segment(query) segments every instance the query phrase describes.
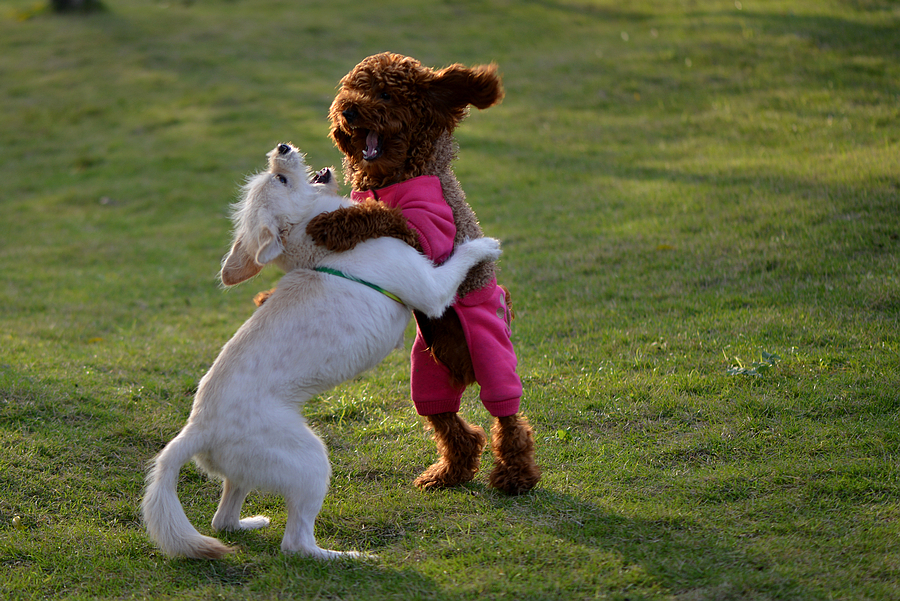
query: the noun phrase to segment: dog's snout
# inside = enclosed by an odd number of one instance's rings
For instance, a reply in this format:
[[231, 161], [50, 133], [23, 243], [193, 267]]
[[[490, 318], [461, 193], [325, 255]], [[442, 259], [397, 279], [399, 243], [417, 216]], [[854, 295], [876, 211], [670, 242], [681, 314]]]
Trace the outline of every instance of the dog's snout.
[[342, 111], [342, 115], [348, 123], [351, 123], [358, 118], [359, 114], [355, 107], [351, 107]]
[[284, 143], [278, 145], [278, 154], [283, 155], [287, 154], [291, 151], [291, 147], [287, 144], [282, 144]]

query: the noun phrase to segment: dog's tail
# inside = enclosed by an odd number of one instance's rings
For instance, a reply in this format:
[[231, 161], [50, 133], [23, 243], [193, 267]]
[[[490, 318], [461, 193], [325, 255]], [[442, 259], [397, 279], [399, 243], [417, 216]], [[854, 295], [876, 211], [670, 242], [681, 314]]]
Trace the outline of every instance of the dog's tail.
[[218, 559], [235, 550], [214, 538], [201, 535], [190, 523], [177, 496], [177, 480], [180, 469], [186, 463], [200, 450], [200, 441], [196, 433], [192, 433], [189, 425], [162, 450], [156, 458], [147, 478], [147, 485], [142, 503], [142, 513], [149, 536], [167, 555], [206, 559]]

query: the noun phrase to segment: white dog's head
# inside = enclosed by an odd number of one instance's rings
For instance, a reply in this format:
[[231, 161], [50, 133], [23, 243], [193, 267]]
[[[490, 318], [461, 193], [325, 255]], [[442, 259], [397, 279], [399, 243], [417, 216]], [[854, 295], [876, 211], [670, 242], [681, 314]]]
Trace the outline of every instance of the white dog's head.
[[[308, 222], [317, 211], [315, 201], [323, 194], [334, 195], [337, 185], [330, 168], [316, 173], [310, 182], [310, 173], [302, 155], [296, 148], [288, 144], [280, 144], [268, 154], [268, 169], [251, 177], [243, 188], [242, 199], [234, 205], [232, 218], [235, 225], [233, 246], [223, 260], [221, 278], [224, 285], [231, 286], [242, 282], [258, 274], [265, 265], [279, 259], [285, 252], [285, 241], [293, 226]], [[290, 269], [293, 265], [284, 268]]]

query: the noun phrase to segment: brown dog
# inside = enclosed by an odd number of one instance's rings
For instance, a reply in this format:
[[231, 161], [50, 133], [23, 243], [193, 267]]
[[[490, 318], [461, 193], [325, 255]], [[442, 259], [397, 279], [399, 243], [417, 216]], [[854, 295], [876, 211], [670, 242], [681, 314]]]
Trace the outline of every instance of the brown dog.
[[[450, 166], [458, 148], [451, 134], [467, 114], [469, 104], [483, 110], [501, 101], [504, 93], [495, 65], [467, 67], [457, 64], [436, 71], [407, 56], [385, 53], [368, 57], [344, 77], [330, 111], [331, 137], [344, 155], [344, 174], [359, 204], [314, 218], [306, 229], [314, 240], [332, 250], [348, 250], [360, 241], [381, 236], [408, 238], [412, 234], [421, 250], [438, 264], [461, 242], [484, 235]], [[438, 320], [416, 313], [418, 332], [412, 355], [412, 387], [415, 406], [434, 431], [440, 459], [417, 478], [416, 485], [425, 489], [454, 486], [471, 480], [478, 469], [486, 438], [482, 428], [470, 425], [458, 416], [459, 400], [465, 387], [477, 381], [481, 386], [481, 400], [496, 419], [491, 431], [495, 462], [489, 484], [512, 495], [530, 490], [540, 478], [540, 468], [535, 464], [533, 432], [525, 417], [517, 415], [522, 388], [515, 370], [515, 356], [509, 337], [508, 290], [497, 286], [492, 262], [484, 262], [472, 268], [458, 291], [458, 302]], [[471, 323], [488, 321], [491, 313], [493, 321], [488, 327], [492, 334], [483, 334]], [[482, 318], [469, 318], [471, 307], [481, 302]]]

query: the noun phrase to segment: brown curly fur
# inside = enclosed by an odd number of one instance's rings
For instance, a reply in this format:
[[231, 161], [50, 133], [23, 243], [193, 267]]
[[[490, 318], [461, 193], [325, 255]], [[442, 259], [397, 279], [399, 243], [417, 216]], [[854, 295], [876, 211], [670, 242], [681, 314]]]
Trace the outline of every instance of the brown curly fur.
[[495, 457], [495, 463], [489, 478], [490, 485], [511, 495], [517, 495], [531, 490], [540, 479], [542, 469], [534, 462], [535, 449], [533, 432], [525, 416], [511, 416], [497, 418], [491, 430], [492, 450]]
[[[491, 107], [503, 98], [503, 91], [496, 65], [486, 65], [469, 68], [456, 64], [437, 71], [424, 66], [415, 59], [396, 54], [384, 53], [366, 58], [341, 80], [339, 93], [332, 104], [329, 114], [332, 124], [331, 136], [351, 166], [344, 174], [356, 190], [375, 189], [429, 173], [429, 166], [442, 133], [452, 132], [466, 116], [470, 103], [480, 109]], [[382, 140], [382, 153], [376, 160], [363, 159], [368, 131], [377, 132]]]
[[367, 200], [351, 207], [343, 208], [314, 217], [307, 225], [306, 231], [318, 243], [333, 251], [343, 252], [351, 249], [359, 242], [372, 238], [372, 232], [379, 232], [381, 236], [398, 238], [421, 251], [417, 235], [408, 227], [406, 219], [399, 208], [390, 208], [375, 200]]
[[[455, 243], [484, 236], [477, 220], [452, 170], [452, 161], [456, 156], [457, 144], [450, 134], [467, 115], [469, 103], [483, 109], [499, 102], [504, 94], [495, 64], [469, 68], [456, 64], [437, 71], [424, 66], [415, 59], [395, 54], [383, 53], [366, 58], [341, 80], [340, 89], [328, 113], [332, 122], [331, 137], [344, 155], [345, 179], [357, 190], [377, 189], [422, 175], [436, 175], [440, 180], [444, 197], [453, 212], [456, 229]], [[312, 221], [306, 230], [315, 241], [331, 250], [348, 250], [360, 242], [373, 237], [392, 236], [406, 240], [416, 235], [407, 227], [400, 227], [392, 216], [381, 220], [374, 217], [375, 209], [380, 208], [386, 213], [393, 210], [380, 203], [361, 203], [356, 206], [321, 215]], [[474, 371], [461, 324], [452, 311], [433, 321], [418, 313], [417, 320], [435, 357], [450, 369], [454, 381], [468, 385], [474, 382]], [[460, 297], [489, 283], [496, 275], [493, 263], [485, 262], [474, 266], [457, 292]], [[364, 158], [369, 132], [376, 132], [380, 141], [381, 155], [371, 161]]]
[[[345, 179], [356, 190], [376, 189], [423, 175], [433, 175], [439, 177], [445, 200], [451, 208], [457, 230], [455, 243], [484, 236], [476, 217], [450, 165], [456, 156], [457, 146], [451, 134], [468, 113], [469, 104], [483, 110], [501, 101], [504, 93], [496, 65], [483, 65], [470, 68], [457, 64], [438, 70], [429, 69], [415, 59], [396, 54], [383, 53], [366, 58], [341, 80], [339, 91], [330, 109], [331, 137], [344, 156], [343, 164]], [[482, 287], [494, 278], [493, 263], [485, 262], [473, 268], [459, 289], [460, 296]], [[343, 244], [355, 244], [366, 239], [393, 234], [373, 228], [366, 232], [356, 228]], [[336, 236], [320, 237], [330, 218], [323, 216], [316, 224], [317, 232], [309, 232], [317, 242], [331, 249]], [[374, 159], [363, 159], [370, 131], [378, 135], [381, 153]], [[332, 218], [338, 222], [345, 220], [345, 215]]]
[[445, 312], [440, 318], [432, 319], [417, 311], [414, 314], [420, 331], [426, 344], [432, 355], [448, 369], [451, 381], [456, 388], [466, 387], [476, 382], [474, 368], [462, 325], [460, 319], [455, 311], [450, 310]]
[[277, 288], [273, 288], [266, 291], [262, 291], [256, 294], [253, 299], [254, 304], [258, 307], [262, 306], [274, 292]]
[[433, 489], [456, 486], [472, 480], [480, 465], [481, 455], [486, 444], [487, 438], [482, 428], [468, 424], [455, 413], [450, 412], [426, 416], [427, 426], [434, 430], [434, 436], [440, 459], [424, 471], [415, 481], [416, 486], [425, 489]]
[[[374, 190], [423, 175], [438, 176], [445, 200], [451, 208], [457, 230], [454, 244], [484, 236], [477, 219], [451, 167], [459, 147], [451, 134], [468, 113], [469, 104], [483, 110], [501, 101], [505, 93], [495, 64], [466, 67], [457, 63], [435, 71], [412, 58], [396, 54], [383, 53], [366, 58], [341, 80], [340, 88], [330, 108], [331, 138], [344, 155], [343, 166], [346, 181], [357, 191]], [[470, 480], [475, 474], [484, 444], [484, 433], [452, 413], [427, 417], [434, 431], [441, 458], [416, 480], [416, 485], [425, 488], [450, 486]], [[395, 216], [376, 218], [373, 213], [390, 209], [378, 202], [366, 203], [317, 217], [307, 230], [314, 240], [332, 250], [345, 250], [366, 239], [391, 235], [408, 241], [411, 230], [398, 224]], [[435, 358], [449, 368], [454, 382], [468, 386], [475, 381], [474, 368], [461, 324], [455, 312], [449, 310], [439, 320], [416, 313], [419, 328]], [[521, 458], [497, 455], [498, 468], [505, 476], [496, 478], [498, 489], [517, 494], [533, 487], [541, 471], [534, 464], [533, 441]], [[484, 262], [472, 268], [458, 291], [459, 298], [486, 285], [496, 277], [493, 262]], [[508, 440], [514, 431], [534, 441], [527, 420], [513, 420], [508, 428], [497, 431]], [[518, 446], [506, 444], [496, 447], [500, 452], [521, 450]], [[523, 467], [530, 462], [533, 469], [530, 475]], [[511, 304], [509, 292], [505, 290], [507, 303]]]

